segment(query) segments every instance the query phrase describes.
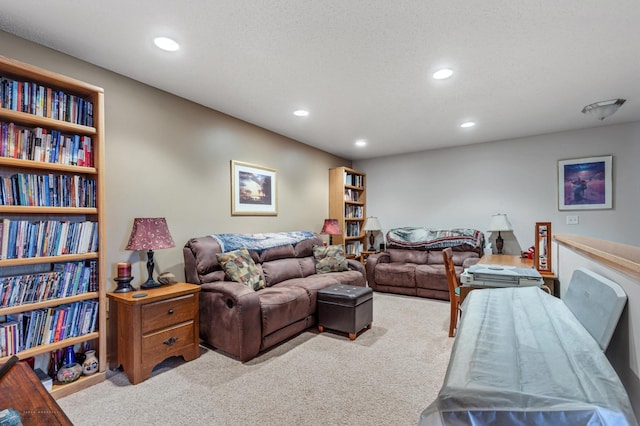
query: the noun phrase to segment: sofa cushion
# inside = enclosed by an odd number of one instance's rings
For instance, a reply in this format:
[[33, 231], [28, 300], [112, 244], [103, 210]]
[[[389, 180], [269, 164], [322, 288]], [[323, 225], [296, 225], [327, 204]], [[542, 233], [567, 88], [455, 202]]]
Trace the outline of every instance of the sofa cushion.
[[294, 247], [291, 245], [286, 245], [282, 246], [266, 249], [259, 254], [259, 262], [263, 263], [274, 260], [294, 257], [295, 255]]
[[417, 265], [415, 271], [416, 287], [421, 288], [439, 290], [448, 292], [448, 284], [444, 265]]
[[401, 263], [380, 263], [376, 265], [374, 275], [376, 284], [387, 286], [416, 288], [415, 279], [415, 270], [416, 266], [415, 264]]
[[309, 295], [304, 288], [284, 285], [267, 288], [257, 293], [260, 303], [260, 307], [262, 319], [262, 335], [263, 337], [304, 318], [311, 314], [315, 307], [312, 308]]
[[428, 260], [428, 252], [419, 250], [393, 249], [389, 249], [388, 252], [390, 256], [390, 262], [406, 263], [421, 264], [426, 264]]
[[326, 246], [316, 245], [313, 249], [314, 257], [316, 261], [316, 272], [319, 274], [333, 272], [340, 272], [348, 270], [348, 263], [344, 253], [344, 249], [342, 245], [332, 245]]
[[256, 265], [247, 249], [244, 248], [224, 253], [218, 253], [216, 256], [218, 261], [223, 268], [227, 276], [233, 281], [239, 282], [254, 290], [258, 290], [265, 287], [265, 283]]
[[262, 269], [265, 279], [266, 286], [269, 287], [281, 282], [291, 279], [303, 277], [303, 272], [299, 260], [294, 258], [285, 258], [262, 263]]

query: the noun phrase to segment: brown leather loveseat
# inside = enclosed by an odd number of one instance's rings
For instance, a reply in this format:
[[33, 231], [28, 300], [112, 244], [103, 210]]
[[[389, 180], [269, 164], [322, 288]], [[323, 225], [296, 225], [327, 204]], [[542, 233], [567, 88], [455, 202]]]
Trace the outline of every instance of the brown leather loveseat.
[[[366, 286], [364, 266], [355, 260], [347, 260], [348, 270], [336, 272], [317, 273], [313, 247], [323, 246], [323, 240], [312, 232], [295, 232], [290, 233], [254, 234], [218, 234], [190, 239], [183, 248], [186, 281], [201, 285], [200, 300], [200, 337], [206, 343], [244, 361], [252, 359], [259, 353], [291, 337], [316, 324], [316, 311], [317, 291], [336, 284]], [[247, 248], [266, 286], [257, 291], [240, 282], [230, 281], [217, 258], [217, 254], [230, 251], [239, 246]], [[291, 243], [286, 240], [293, 236]]]
[[372, 254], [367, 258], [366, 269], [368, 285], [375, 291], [386, 292], [445, 300], [449, 300], [448, 285], [443, 261], [442, 248], [451, 247], [453, 251], [453, 259], [458, 275], [466, 268], [478, 262], [484, 246], [484, 234], [478, 230], [465, 229], [436, 230], [420, 227], [404, 227], [389, 230], [386, 236], [387, 248], [386, 252]]

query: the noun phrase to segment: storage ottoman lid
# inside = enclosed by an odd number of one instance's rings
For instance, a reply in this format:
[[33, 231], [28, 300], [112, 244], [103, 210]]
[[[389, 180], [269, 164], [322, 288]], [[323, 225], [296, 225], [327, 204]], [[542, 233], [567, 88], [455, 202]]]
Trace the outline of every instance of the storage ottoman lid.
[[372, 289], [368, 287], [344, 285], [345, 284], [339, 284], [318, 291], [317, 299], [318, 301], [331, 302], [344, 305], [356, 306], [372, 298]]

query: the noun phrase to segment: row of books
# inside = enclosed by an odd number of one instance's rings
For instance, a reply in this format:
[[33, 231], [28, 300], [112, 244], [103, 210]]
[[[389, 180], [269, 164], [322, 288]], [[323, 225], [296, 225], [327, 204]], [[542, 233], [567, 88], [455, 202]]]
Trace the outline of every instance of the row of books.
[[357, 241], [353, 241], [351, 242], [347, 242], [345, 245], [345, 254], [348, 255], [352, 255], [359, 256], [360, 254], [364, 249], [364, 247], [362, 243]]
[[0, 308], [15, 306], [81, 294], [97, 290], [97, 261], [91, 260], [81, 262], [55, 263], [52, 272], [0, 277]]
[[65, 135], [57, 130], [49, 130], [41, 127], [33, 128], [24, 128], [12, 123], [0, 122], [0, 156], [28, 160], [67, 165], [73, 165], [89, 167], [94, 167], [92, 139], [86, 135]]
[[93, 106], [92, 102], [82, 97], [44, 86], [34, 82], [16, 80], [9, 77], [0, 77], [0, 107], [12, 110], [82, 125], [93, 126]]
[[344, 199], [347, 201], [357, 202], [359, 199], [360, 192], [359, 190], [349, 189], [345, 189]]
[[345, 230], [346, 236], [351, 237], [353, 237], [360, 236], [361, 232], [360, 231], [360, 223], [358, 222], [346, 222], [345, 225]]
[[11, 176], [0, 178], [0, 205], [38, 206], [59, 207], [96, 207], [96, 180], [80, 175], [59, 175], [51, 173], [42, 175], [18, 173]]
[[344, 176], [344, 181], [345, 185], [353, 186], [358, 187], [364, 187], [364, 175], [354, 174], [345, 171]]
[[345, 205], [345, 212], [344, 214], [345, 218], [364, 218], [364, 208], [363, 206], [353, 205]]
[[7, 315], [7, 321], [0, 324], [0, 357], [10, 356], [30, 348], [60, 341], [68, 338], [80, 336], [96, 331], [97, 327], [98, 307], [98, 302], [94, 300], [88, 300], [47, 308], [39, 309], [22, 313]]
[[98, 251], [98, 223], [90, 221], [77, 222], [48, 220], [42, 221], [33, 221], [2, 219], [0, 223], [0, 259], [7, 259], [28, 258], [46, 256], [57, 256], [65, 254], [81, 254]]

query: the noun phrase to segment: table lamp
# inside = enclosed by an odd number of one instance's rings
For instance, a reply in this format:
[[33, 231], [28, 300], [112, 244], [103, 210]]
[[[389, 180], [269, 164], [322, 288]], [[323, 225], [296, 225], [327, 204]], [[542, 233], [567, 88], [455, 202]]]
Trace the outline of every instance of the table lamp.
[[162, 285], [153, 279], [153, 271], [154, 267], [153, 250], [158, 249], [170, 248], [176, 246], [170, 234], [165, 218], [135, 218], [129, 241], [125, 250], [147, 250], [147, 262], [148, 278], [146, 282], [141, 285], [141, 288], [147, 289], [161, 286]]
[[496, 247], [498, 251], [498, 254], [502, 254], [503, 242], [500, 232], [503, 231], [512, 231], [512, 226], [507, 218], [506, 214], [496, 214], [492, 216], [488, 231], [491, 232], [498, 232], [498, 236], [496, 239]]
[[374, 242], [375, 242], [374, 233], [376, 231], [380, 231], [381, 227], [377, 217], [368, 217], [365, 222], [363, 229], [366, 232], [370, 232], [369, 239], [370, 246], [367, 251], [375, 251]]
[[342, 233], [337, 219], [325, 219], [322, 230], [321, 230], [320, 234], [329, 235], [329, 244], [332, 245], [332, 235], [341, 235]]

